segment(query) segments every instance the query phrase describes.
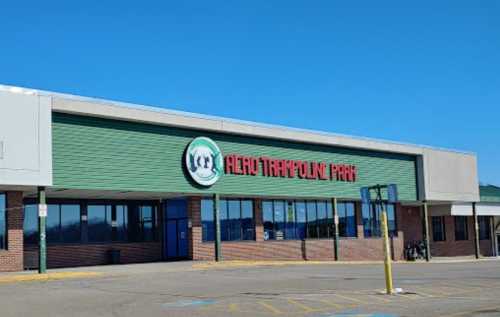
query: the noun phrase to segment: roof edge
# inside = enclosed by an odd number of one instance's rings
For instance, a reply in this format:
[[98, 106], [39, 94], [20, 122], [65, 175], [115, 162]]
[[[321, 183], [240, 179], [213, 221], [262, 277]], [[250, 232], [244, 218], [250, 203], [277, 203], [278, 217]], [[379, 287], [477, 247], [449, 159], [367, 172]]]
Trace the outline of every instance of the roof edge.
[[[61, 100], [58, 102], [52, 102], [53, 111], [59, 112], [76, 113], [84, 115], [110, 118], [129, 121], [149, 122], [153, 124], [161, 124], [201, 130], [207, 130], [226, 133], [299, 142], [339, 146], [351, 148], [414, 155], [422, 155], [424, 150], [434, 150], [476, 156], [473, 152], [463, 151], [451, 149], [364, 137], [354, 136], [323, 131], [284, 126], [208, 115], [124, 102], [48, 91], [7, 85], [0, 85], [0, 91], [15, 93], [46, 96]], [[190, 125], [190, 121], [207, 122], [211, 123], [208, 128]], [[88, 103], [94, 105], [98, 105], [101, 109], [96, 108], [91, 111], [80, 103]], [[141, 115], [137, 117], [124, 115], [126, 111]], [[154, 115], [171, 120], [154, 120]], [[63, 106], [64, 101], [71, 102], [73, 106]], [[173, 118], [181, 119], [182, 123], [178, 124]], [[106, 110], [106, 107], [114, 107]]]

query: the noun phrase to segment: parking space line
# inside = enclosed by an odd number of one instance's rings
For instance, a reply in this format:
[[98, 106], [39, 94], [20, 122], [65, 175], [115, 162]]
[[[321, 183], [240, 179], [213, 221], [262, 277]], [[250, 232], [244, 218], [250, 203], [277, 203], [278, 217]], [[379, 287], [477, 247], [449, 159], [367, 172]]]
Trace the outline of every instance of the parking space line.
[[268, 310], [275, 315], [279, 315], [283, 314], [283, 312], [275, 307], [271, 304], [264, 301], [258, 301], [259, 304]]
[[329, 306], [333, 307], [337, 309], [341, 309], [347, 307], [327, 300], [323, 299], [324, 300], [319, 300], [319, 302], [323, 303]]
[[349, 301], [363, 304], [370, 304], [367, 302], [363, 301], [356, 298], [354, 298], [342, 295], [335, 293], [333, 294], [331, 295], [333, 295], [340, 298], [345, 299]]
[[307, 313], [314, 312], [320, 311], [319, 310], [308, 306], [300, 302], [293, 299], [288, 299], [288, 302], [291, 304], [295, 305], [299, 307]]
[[233, 313], [237, 312], [241, 312], [238, 307], [238, 304], [234, 303], [232, 303], [228, 305], [228, 311]]
[[372, 295], [367, 295], [371, 298], [372, 298], [382, 301], [386, 303], [390, 303], [392, 301], [382, 296]]

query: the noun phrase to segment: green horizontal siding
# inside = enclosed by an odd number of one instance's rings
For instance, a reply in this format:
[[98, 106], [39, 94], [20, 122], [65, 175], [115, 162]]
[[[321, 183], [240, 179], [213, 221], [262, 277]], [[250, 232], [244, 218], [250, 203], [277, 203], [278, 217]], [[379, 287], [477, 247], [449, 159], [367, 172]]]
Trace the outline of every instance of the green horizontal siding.
[[[415, 158], [411, 156], [362, 151], [333, 147], [313, 145], [212, 133], [146, 124], [54, 113], [53, 118], [53, 149], [54, 185], [61, 188], [182, 193], [213, 193], [243, 195], [257, 195], [303, 197], [328, 197], [359, 198], [359, 187], [381, 183], [398, 183], [401, 200], [417, 200]], [[183, 170], [183, 154], [186, 147], [192, 139], [199, 136], [207, 136], [216, 141], [224, 154], [236, 154], [256, 156], [268, 156], [278, 158], [343, 163], [356, 165], [358, 170], [358, 179], [357, 183], [268, 177], [260, 176], [225, 175], [211, 188], [202, 188], [193, 184]]]
[[488, 186], [480, 186], [480, 200], [481, 202], [500, 203], [500, 187], [490, 185]]

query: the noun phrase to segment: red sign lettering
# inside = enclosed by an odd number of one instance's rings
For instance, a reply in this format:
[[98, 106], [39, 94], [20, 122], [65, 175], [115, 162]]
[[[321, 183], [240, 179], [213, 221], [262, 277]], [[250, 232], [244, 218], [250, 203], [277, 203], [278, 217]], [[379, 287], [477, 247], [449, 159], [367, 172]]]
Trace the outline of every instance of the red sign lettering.
[[325, 180], [349, 182], [357, 182], [357, 170], [356, 165], [331, 163], [312, 161], [290, 160], [265, 157], [259, 157], [245, 156], [234, 154], [224, 156], [225, 166], [225, 173], [235, 175], [249, 175], [254, 176], [261, 175], [266, 177], [297, 178], [312, 180]]

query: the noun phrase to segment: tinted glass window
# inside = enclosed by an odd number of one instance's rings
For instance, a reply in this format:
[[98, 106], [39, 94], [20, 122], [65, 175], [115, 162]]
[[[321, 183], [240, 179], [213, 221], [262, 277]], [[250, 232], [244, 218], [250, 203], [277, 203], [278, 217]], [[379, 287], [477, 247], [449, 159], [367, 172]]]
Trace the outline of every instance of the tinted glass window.
[[431, 218], [432, 225], [433, 239], [435, 241], [445, 241], [446, 239], [445, 230], [445, 226], [444, 217], [442, 216], [434, 216], [432, 217]]
[[126, 205], [117, 205], [116, 207], [115, 225], [114, 224], [115, 232], [113, 240], [120, 241], [127, 241], [128, 237], [127, 233], [128, 231], [128, 206]]
[[302, 240], [306, 238], [306, 206], [305, 202], [296, 202], [295, 205], [296, 216], [297, 224], [297, 231], [296, 238]]
[[[227, 199], [220, 199], [219, 204], [219, 209], [221, 232], [221, 241], [255, 240], [255, 230], [253, 206], [253, 200]], [[202, 199], [201, 205], [202, 227], [203, 234], [202, 232], [203, 241], [213, 241], [215, 238], [215, 224], [213, 214], [213, 209], [214, 207], [212, 199]]]
[[148, 205], [149, 206], [139, 206], [140, 220], [142, 232], [142, 235], [143, 241], [154, 241], [155, 239], [155, 214], [154, 210], [157, 209], [152, 206]]
[[276, 200], [272, 201], [263, 201], [262, 206], [265, 235], [265, 239], [274, 239], [278, 240], [287, 239], [324, 238], [329, 238], [334, 236], [334, 225], [332, 207], [331, 203], [326, 201], [291, 201]]
[[214, 208], [212, 199], [201, 199], [201, 210], [202, 232], [202, 238], [204, 242], [209, 241], [214, 241], [215, 237], [214, 230], [215, 232], [214, 221]]
[[263, 221], [264, 229], [264, 240], [271, 240], [275, 239], [274, 230], [274, 216], [273, 205], [272, 201], [263, 201], [262, 204]]
[[60, 205], [61, 219], [61, 236], [62, 242], [79, 242], [81, 238], [80, 213], [80, 205]]
[[111, 240], [111, 219], [112, 205], [89, 205], [87, 208], [88, 237], [89, 242], [105, 242]]
[[[382, 210], [379, 204], [375, 204], [362, 204], [362, 212], [364, 232], [365, 237], [380, 237], [382, 233], [381, 230], [381, 216]], [[395, 208], [394, 204], [388, 204], [384, 206], [387, 213], [388, 226], [389, 236], [397, 236], [397, 222]]]
[[48, 206], [46, 222], [46, 239], [48, 243], [57, 243], [61, 241], [60, 230], [60, 206], [58, 205], [49, 204]]
[[254, 218], [253, 201], [251, 200], [242, 200], [241, 202], [242, 214], [242, 235], [243, 233], [242, 239], [245, 240], [255, 240], [255, 229]]
[[468, 240], [468, 232], [467, 217], [465, 216], [456, 216], [454, 217], [455, 221], [455, 239], [458, 240]]
[[239, 200], [228, 200], [227, 202], [229, 227], [228, 240], [231, 241], [237, 240], [241, 240], [241, 206]]
[[333, 238], [335, 235], [335, 223], [334, 225], [333, 211], [332, 204], [329, 200], [327, 203], [327, 207], [328, 225], [328, 237]]
[[25, 205], [24, 210], [24, 222], [23, 226], [24, 238], [24, 244], [38, 244], [38, 205]]
[[277, 240], [281, 240], [285, 239], [285, 201], [274, 201], [274, 215], [275, 235], [275, 239]]
[[296, 225], [296, 215], [293, 202], [289, 201], [285, 202], [285, 206], [286, 210], [285, 215], [285, 239], [295, 239], [297, 238]]
[[317, 217], [317, 215], [316, 202], [312, 201], [308, 201], [306, 204], [307, 212], [307, 237], [310, 238], [318, 238]]
[[357, 235], [355, 207], [355, 203], [349, 202], [342, 202], [337, 204], [339, 221], [339, 236], [344, 237], [356, 237]]
[[220, 223], [221, 237], [221, 241], [228, 241], [229, 239], [229, 232], [228, 209], [227, 201], [223, 199], [220, 199], [219, 204], [219, 211]]
[[4, 194], [0, 194], [0, 249], [6, 249], [7, 247], [7, 230], [6, 211], [6, 195]]
[[317, 201], [317, 218], [318, 226], [319, 238], [328, 238], [328, 218], [327, 207], [326, 202]]
[[491, 239], [491, 228], [490, 219], [492, 219], [488, 216], [478, 216], [479, 230], [479, 239], [482, 240], [487, 240]]
[[386, 205], [387, 216], [388, 224], [389, 235], [396, 236], [397, 236], [397, 227], [396, 216], [395, 205], [391, 204], [387, 204], [389, 205]]

